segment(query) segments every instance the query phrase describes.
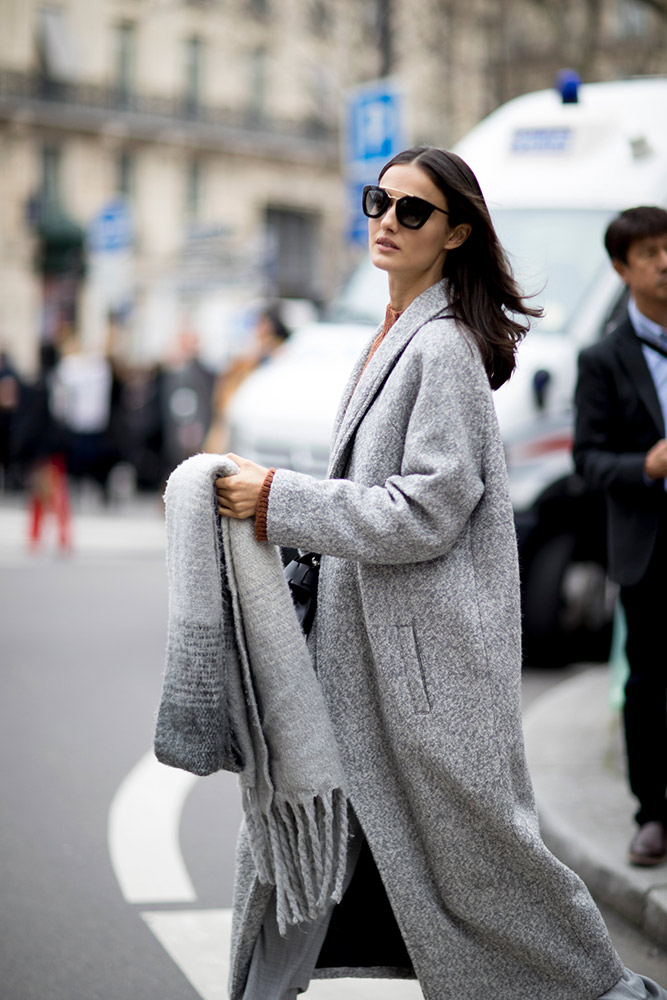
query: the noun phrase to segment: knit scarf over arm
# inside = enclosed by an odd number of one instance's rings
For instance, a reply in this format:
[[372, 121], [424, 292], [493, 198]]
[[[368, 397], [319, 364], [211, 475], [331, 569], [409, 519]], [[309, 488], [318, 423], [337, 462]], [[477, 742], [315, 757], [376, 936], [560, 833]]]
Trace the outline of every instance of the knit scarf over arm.
[[213, 480], [239, 471], [234, 463], [223, 456], [202, 454], [185, 461], [170, 476], [165, 493], [169, 614], [166, 666], [156, 728], [155, 753], [161, 762], [203, 775], [223, 768], [239, 773], [244, 813], [259, 880], [275, 885], [278, 924], [283, 934], [288, 925], [315, 919], [330, 903], [341, 899], [347, 851], [347, 804], [346, 781], [332, 727], [284, 576], [278, 548], [255, 540], [252, 520], [241, 521], [218, 517]]

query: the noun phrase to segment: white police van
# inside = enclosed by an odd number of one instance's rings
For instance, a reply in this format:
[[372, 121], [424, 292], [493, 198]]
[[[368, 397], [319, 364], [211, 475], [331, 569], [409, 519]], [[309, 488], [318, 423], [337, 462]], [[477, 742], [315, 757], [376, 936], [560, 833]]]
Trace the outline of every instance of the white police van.
[[[561, 89], [528, 94], [506, 103], [474, 128], [455, 148], [475, 171], [521, 287], [545, 308], [544, 318], [535, 325], [519, 349], [517, 372], [494, 396], [506, 450], [521, 560], [526, 658], [529, 662], [560, 663], [582, 658], [603, 659], [608, 651], [613, 595], [605, 579], [604, 510], [600, 497], [590, 493], [575, 474], [571, 458], [572, 404], [578, 350], [600, 337], [623, 301], [623, 287], [607, 259], [602, 240], [608, 221], [622, 209], [641, 204], [667, 204], [667, 78], [645, 78], [583, 85], [566, 73]], [[342, 385], [357, 354], [383, 316], [387, 299], [386, 276], [364, 261], [325, 321], [297, 331], [278, 360], [252, 376], [242, 387], [230, 408], [231, 449], [266, 464], [287, 466], [316, 475], [325, 474], [331, 426]]]

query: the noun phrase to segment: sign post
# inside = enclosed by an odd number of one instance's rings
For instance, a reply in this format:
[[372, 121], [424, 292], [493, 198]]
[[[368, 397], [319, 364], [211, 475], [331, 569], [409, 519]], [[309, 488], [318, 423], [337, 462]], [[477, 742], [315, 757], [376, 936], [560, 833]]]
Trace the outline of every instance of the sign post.
[[376, 182], [381, 167], [393, 156], [406, 147], [402, 90], [393, 78], [383, 78], [361, 86], [349, 92], [345, 107], [345, 132], [344, 167], [347, 195], [348, 219], [347, 233], [349, 242], [356, 245], [367, 245], [367, 221], [361, 209], [361, 193], [364, 185]]
[[134, 239], [132, 217], [130, 209], [125, 199], [120, 196], [110, 201], [96, 214], [88, 229], [88, 242], [91, 264], [91, 282], [95, 287], [97, 295], [107, 311], [120, 312], [128, 309], [131, 303], [133, 287], [132, 262], [131, 253]]

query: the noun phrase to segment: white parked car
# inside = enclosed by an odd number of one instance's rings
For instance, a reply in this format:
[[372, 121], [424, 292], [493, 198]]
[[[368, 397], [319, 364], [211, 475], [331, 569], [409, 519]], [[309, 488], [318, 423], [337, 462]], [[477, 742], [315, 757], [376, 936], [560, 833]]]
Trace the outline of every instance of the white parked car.
[[[531, 662], [560, 663], [583, 658], [604, 659], [609, 647], [613, 598], [605, 576], [604, 509], [600, 497], [590, 493], [575, 474], [571, 456], [573, 394], [578, 351], [602, 335], [622, 301], [623, 287], [606, 257], [602, 239], [609, 220], [622, 209], [641, 204], [667, 204], [667, 77], [580, 85], [576, 101], [563, 102], [557, 90], [529, 94], [508, 102], [475, 127], [455, 148], [476, 173], [503, 243], [508, 251], [520, 286], [544, 307], [545, 314], [520, 346], [516, 375], [494, 395], [505, 445], [521, 560], [526, 658]], [[299, 329], [276, 362], [255, 374], [243, 385], [231, 407], [232, 449], [268, 465], [282, 465], [320, 476], [325, 474], [331, 427], [339, 396], [354, 359], [382, 320], [387, 300], [386, 275], [363, 262], [325, 321]]]

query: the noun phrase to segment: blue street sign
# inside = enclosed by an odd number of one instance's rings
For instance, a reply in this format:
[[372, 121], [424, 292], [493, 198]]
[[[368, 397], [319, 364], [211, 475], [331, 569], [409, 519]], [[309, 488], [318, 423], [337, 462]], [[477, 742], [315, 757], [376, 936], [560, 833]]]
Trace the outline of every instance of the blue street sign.
[[88, 229], [88, 243], [93, 252], [113, 252], [129, 248], [133, 242], [133, 229], [130, 209], [125, 199], [119, 197], [109, 201], [94, 218]]
[[388, 78], [375, 81], [353, 90], [347, 97], [346, 106], [344, 164], [348, 194], [348, 238], [354, 244], [365, 244], [367, 240], [367, 221], [361, 210], [361, 190], [365, 184], [375, 182], [382, 166], [393, 156], [406, 147], [402, 91], [394, 80]]

